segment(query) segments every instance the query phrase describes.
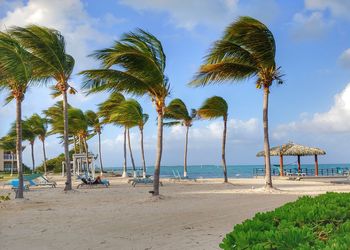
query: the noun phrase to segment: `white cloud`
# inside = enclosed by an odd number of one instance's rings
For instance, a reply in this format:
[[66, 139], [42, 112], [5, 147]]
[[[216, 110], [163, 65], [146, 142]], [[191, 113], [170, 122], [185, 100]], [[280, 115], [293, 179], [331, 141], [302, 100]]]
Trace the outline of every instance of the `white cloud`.
[[329, 10], [331, 14], [335, 17], [338, 17], [349, 18], [350, 6], [350, 1], [344, 0], [305, 0], [305, 8], [311, 10], [320, 10], [322, 11]]
[[318, 38], [322, 36], [332, 27], [333, 23], [333, 21], [325, 19], [323, 13], [321, 12], [315, 11], [317, 12], [312, 12], [311, 14], [301, 13], [296, 13], [293, 18], [292, 35], [295, 39], [299, 40], [313, 38]]
[[342, 66], [346, 68], [350, 68], [350, 48], [347, 49], [341, 54], [339, 58], [339, 62]]
[[89, 48], [89, 43], [93, 42], [100, 45], [112, 39], [98, 30], [97, 26], [103, 23], [115, 23], [120, 20], [109, 13], [101, 18], [92, 18], [86, 11], [83, 4], [80, 0], [54, 0], [50, 1], [42, 0], [29, 0], [28, 2], [12, 5], [12, 9], [7, 11], [5, 15], [0, 21], [0, 29], [8, 28], [14, 25], [18, 26], [22, 26], [30, 24], [37, 24], [57, 29], [62, 32], [66, 39], [68, 53], [72, 54], [76, 60], [76, 69], [77, 71], [87, 67], [93, 64], [92, 59], [86, 57], [91, 53], [91, 48]]
[[319, 134], [350, 133], [350, 83], [348, 83], [344, 90], [338, 94], [334, 98], [334, 102], [332, 106], [327, 112], [321, 113], [316, 113], [310, 117], [306, 117], [300, 121], [291, 122], [287, 124], [283, 124], [277, 127], [273, 132], [273, 138], [278, 139], [286, 138], [289, 135], [294, 132], [312, 134]]
[[[250, 15], [265, 21], [270, 20], [278, 9], [275, 0], [253, 1], [255, 4], [244, 5], [243, 1], [235, 0], [218, 0], [214, 1], [210, 0], [191, 0], [187, 1], [169, 0], [120, 0], [121, 3], [141, 12], [148, 11], [152, 11], [160, 13], [167, 13], [170, 17], [170, 22], [176, 25], [176, 27], [192, 30], [199, 25], [204, 25], [210, 27], [222, 27], [233, 21], [237, 16], [244, 15]], [[268, 10], [270, 11], [261, 11], [262, 9]]]

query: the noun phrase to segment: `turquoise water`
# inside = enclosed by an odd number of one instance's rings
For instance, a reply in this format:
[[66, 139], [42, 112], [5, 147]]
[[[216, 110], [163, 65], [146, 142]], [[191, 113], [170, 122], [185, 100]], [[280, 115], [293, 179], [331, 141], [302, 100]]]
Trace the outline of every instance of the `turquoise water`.
[[[211, 165], [192, 165], [188, 167], [188, 176], [192, 178], [219, 178], [223, 177], [223, 171], [221, 166]], [[228, 171], [228, 177], [235, 178], [249, 178], [253, 177], [253, 168], [264, 168], [264, 165], [227, 165]], [[161, 166], [161, 177], [165, 177], [165, 178], [174, 176], [173, 172], [178, 173], [183, 177], [183, 166]], [[319, 172], [321, 169], [325, 169], [350, 167], [350, 164], [319, 164]], [[315, 169], [313, 164], [301, 164], [302, 169], [306, 169], [311, 171]], [[297, 169], [297, 165], [289, 165], [284, 167], [285, 171], [293, 170]], [[122, 172], [122, 168], [106, 168], [107, 171], [115, 171]], [[153, 175], [154, 167], [147, 167], [147, 174]], [[274, 171], [278, 171], [279, 167], [273, 166]], [[131, 167], [128, 167], [128, 172], [132, 173]], [[138, 171], [141, 172], [143, 171], [138, 167]]]

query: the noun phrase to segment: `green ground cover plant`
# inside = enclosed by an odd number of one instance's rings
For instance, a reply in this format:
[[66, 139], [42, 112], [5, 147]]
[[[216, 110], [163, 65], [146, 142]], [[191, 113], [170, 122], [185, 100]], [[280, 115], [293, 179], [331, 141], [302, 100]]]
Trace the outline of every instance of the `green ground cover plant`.
[[350, 193], [328, 193], [314, 197], [306, 196], [300, 198], [294, 202], [288, 203], [270, 212], [258, 213], [251, 219], [249, 219], [240, 224], [234, 226], [233, 231], [227, 234], [220, 245], [221, 249], [252, 249], [256, 250], [261, 249], [332, 249], [343, 250], [350, 248]]

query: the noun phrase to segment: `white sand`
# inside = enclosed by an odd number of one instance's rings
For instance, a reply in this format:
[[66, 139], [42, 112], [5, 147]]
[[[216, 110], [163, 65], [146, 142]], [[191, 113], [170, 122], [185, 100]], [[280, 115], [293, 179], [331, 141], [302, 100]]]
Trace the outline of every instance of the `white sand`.
[[[86, 188], [67, 193], [63, 192], [63, 182], [60, 178], [58, 188], [32, 188], [30, 192], [25, 192], [25, 200], [13, 200], [0, 203], [0, 249], [46, 249], [143, 249], [217, 249], [225, 234], [232, 230], [233, 225], [253, 216], [256, 212], [271, 210], [287, 202], [296, 200], [298, 196], [308, 194], [312, 195], [332, 191], [346, 192], [350, 191], [350, 185], [336, 185], [312, 181], [295, 181], [277, 180], [273, 182], [278, 189], [268, 193], [262, 190], [263, 179], [240, 179], [230, 180], [232, 184], [223, 184], [221, 179], [209, 180], [201, 180], [196, 183], [172, 183], [163, 179], [164, 187], [161, 188], [162, 200], [153, 200], [148, 192], [152, 186], [139, 186], [134, 188], [124, 180], [119, 178], [111, 179], [111, 188]], [[0, 194], [4, 194], [10, 190], [0, 189]]]

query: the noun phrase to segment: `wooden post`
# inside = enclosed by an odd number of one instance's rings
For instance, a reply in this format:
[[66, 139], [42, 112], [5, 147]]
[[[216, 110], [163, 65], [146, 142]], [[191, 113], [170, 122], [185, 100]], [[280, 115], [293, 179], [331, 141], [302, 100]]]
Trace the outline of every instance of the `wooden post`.
[[315, 176], [318, 176], [318, 157], [319, 156], [315, 155]]
[[280, 155], [280, 176], [283, 176], [284, 175], [283, 164], [283, 155]]
[[298, 155], [298, 171], [300, 174], [301, 170], [300, 157], [300, 155]]

